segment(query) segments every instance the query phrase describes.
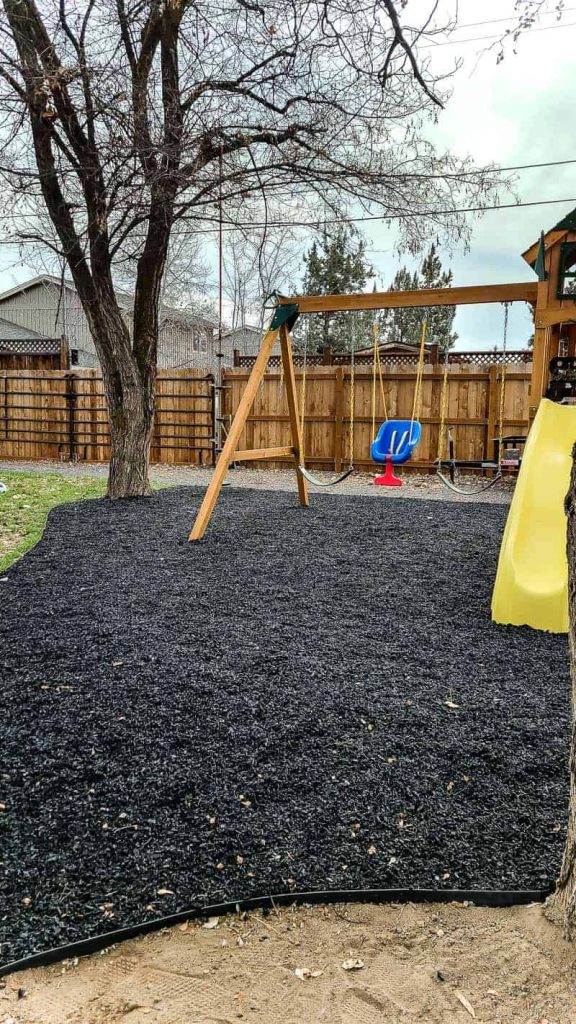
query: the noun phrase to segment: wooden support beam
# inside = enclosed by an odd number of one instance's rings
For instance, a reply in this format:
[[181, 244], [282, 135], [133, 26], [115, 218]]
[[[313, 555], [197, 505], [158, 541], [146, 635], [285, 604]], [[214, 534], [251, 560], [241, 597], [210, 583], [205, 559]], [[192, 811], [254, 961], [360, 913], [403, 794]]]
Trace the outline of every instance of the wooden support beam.
[[449, 305], [492, 303], [519, 301], [536, 303], [537, 299], [538, 282], [522, 282], [518, 283], [446, 288], [424, 289], [408, 291], [394, 291], [333, 295], [280, 297], [280, 305], [297, 304], [300, 313], [422, 307]]
[[576, 303], [571, 303], [562, 307], [547, 309], [542, 311], [538, 310], [535, 317], [535, 327], [540, 328], [551, 327], [563, 323], [576, 323]]
[[268, 330], [263, 339], [260, 349], [228, 433], [223, 449], [219, 457], [210, 483], [205, 494], [189, 537], [189, 541], [197, 541], [203, 538], [231, 461], [233, 460], [236, 447], [266, 368], [267, 363], [279, 333], [277, 328]]
[[233, 462], [254, 460], [273, 459], [289, 456], [294, 457], [294, 449], [292, 445], [282, 446], [269, 448], [251, 449], [236, 451], [233, 458]]
[[300, 420], [298, 414], [298, 407], [296, 383], [289, 330], [285, 324], [280, 329], [281, 352], [284, 370], [284, 376], [290, 423], [296, 477], [300, 504], [307, 507], [309, 503], [307, 482], [299, 471], [299, 466], [304, 466], [304, 451]]

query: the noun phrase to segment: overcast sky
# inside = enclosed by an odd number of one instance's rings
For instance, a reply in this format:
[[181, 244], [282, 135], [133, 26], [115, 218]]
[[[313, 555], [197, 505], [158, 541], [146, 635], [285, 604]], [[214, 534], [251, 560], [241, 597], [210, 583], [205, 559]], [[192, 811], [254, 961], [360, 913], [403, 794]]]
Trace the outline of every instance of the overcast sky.
[[[458, 57], [464, 63], [453, 79], [453, 96], [429, 133], [440, 150], [446, 148], [461, 156], [471, 155], [478, 163], [492, 162], [503, 166], [559, 160], [576, 159], [576, 145], [570, 143], [574, 117], [576, 6], [567, 5], [562, 21], [558, 23], [553, 12], [519, 40], [516, 56], [508, 45], [506, 59], [497, 65], [493, 37], [505, 31], [513, 12], [514, 0], [459, 0], [459, 29], [443, 44], [421, 52], [431, 57], [433, 69], [442, 72]], [[571, 166], [519, 172], [516, 189], [520, 199], [526, 202], [549, 199], [566, 199], [564, 204], [488, 212], [472, 222], [471, 250], [455, 249], [450, 261], [456, 285], [533, 280], [534, 276], [519, 254], [537, 238], [541, 229], [548, 229], [576, 205], [576, 163]], [[471, 306], [459, 308], [455, 327], [460, 337], [458, 347], [488, 347], [501, 343], [503, 314], [501, 306]], [[383, 288], [388, 286], [400, 262], [394, 254], [395, 232], [377, 224], [368, 230], [371, 261]], [[19, 263], [16, 249], [0, 247], [0, 288], [8, 288], [39, 271]], [[524, 305], [513, 307], [510, 324], [509, 346], [524, 346], [532, 330], [530, 313]], [[405, 17], [421, 23], [421, 12], [429, 10], [430, 0], [410, 0]], [[454, 11], [452, 0], [445, 0], [445, 11]], [[503, 192], [501, 202], [515, 201]]]
[[[495, 40], [476, 37], [498, 35], [511, 23], [501, 20], [513, 14], [514, 0], [459, 0], [459, 30], [450, 36], [450, 43], [433, 50], [433, 68], [444, 72], [448, 62], [458, 56], [464, 63], [453, 79], [453, 95], [430, 134], [440, 149], [444, 147], [461, 156], [470, 155], [479, 163], [492, 161], [501, 166], [576, 159], [576, 145], [570, 142], [576, 80], [574, 57], [576, 38], [576, 5], [567, 0], [563, 21], [557, 22], [554, 14], [541, 18], [536, 28], [520, 37], [515, 55], [507, 44], [505, 61], [496, 65], [496, 49], [486, 52]], [[451, 263], [455, 285], [483, 284], [536, 279], [519, 254], [576, 205], [576, 163], [571, 166], [519, 172], [516, 190], [520, 199], [525, 202], [548, 199], [567, 199], [565, 204], [488, 212], [472, 222], [471, 251], [455, 250]], [[500, 306], [462, 306], [457, 313], [458, 347], [490, 347], [502, 339], [503, 312]], [[370, 230], [373, 248], [389, 250], [370, 255], [387, 288], [398, 264], [393, 255], [394, 234], [379, 227]], [[532, 316], [524, 304], [511, 307], [509, 345], [523, 346], [532, 332]], [[408, 5], [408, 12], [428, 8], [428, 4], [415, 0]], [[514, 201], [514, 197], [502, 193], [501, 202]]]

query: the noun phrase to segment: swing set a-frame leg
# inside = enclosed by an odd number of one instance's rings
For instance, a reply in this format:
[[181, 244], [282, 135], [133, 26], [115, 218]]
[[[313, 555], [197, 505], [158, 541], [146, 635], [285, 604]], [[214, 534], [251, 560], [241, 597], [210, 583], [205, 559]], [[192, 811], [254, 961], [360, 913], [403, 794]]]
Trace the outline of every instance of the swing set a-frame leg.
[[302, 445], [298, 418], [296, 388], [289, 332], [286, 325], [269, 329], [264, 338], [216, 465], [211, 481], [206, 491], [189, 537], [189, 541], [200, 541], [204, 536], [230, 464], [234, 459], [236, 453], [245, 461], [250, 455], [248, 451], [237, 452], [238, 443], [266, 369], [267, 364], [280, 331], [282, 356], [284, 368], [292, 438], [292, 445], [285, 448], [259, 449], [256, 458], [276, 458], [290, 454], [294, 457], [298, 482], [299, 497], [302, 505], [308, 505], [308, 495], [306, 482], [298, 471], [302, 454]]
[[307, 482], [300, 472], [298, 467], [304, 465], [303, 439], [301, 432], [301, 426], [298, 414], [298, 406], [295, 375], [292, 353], [292, 349], [288, 327], [284, 324], [280, 329], [281, 353], [284, 371], [285, 386], [291, 430], [291, 435], [297, 482], [300, 505], [307, 507], [309, 503]]
[[203, 538], [230, 464], [233, 460], [241, 434], [254, 401], [258, 388], [266, 370], [268, 360], [278, 336], [279, 328], [268, 330], [264, 337], [260, 350], [256, 359], [218, 460], [210, 483], [205, 494], [189, 537], [189, 541], [197, 541]]

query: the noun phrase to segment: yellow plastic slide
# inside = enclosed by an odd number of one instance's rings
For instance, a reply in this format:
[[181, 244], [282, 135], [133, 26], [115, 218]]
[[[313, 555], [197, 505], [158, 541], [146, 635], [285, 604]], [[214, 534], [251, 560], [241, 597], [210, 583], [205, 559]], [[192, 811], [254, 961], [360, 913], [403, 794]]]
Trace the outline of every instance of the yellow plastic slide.
[[572, 461], [571, 452], [576, 439], [576, 407], [558, 405], [544, 398], [540, 404], [527, 441], [521, 466], [503, 537], [492, 601], [492, 617], [495, 622], [516, 625], [528, 625], [536, 629], [560, 633], [568, 631], [568, 615], [565, 498], [568, 488]]

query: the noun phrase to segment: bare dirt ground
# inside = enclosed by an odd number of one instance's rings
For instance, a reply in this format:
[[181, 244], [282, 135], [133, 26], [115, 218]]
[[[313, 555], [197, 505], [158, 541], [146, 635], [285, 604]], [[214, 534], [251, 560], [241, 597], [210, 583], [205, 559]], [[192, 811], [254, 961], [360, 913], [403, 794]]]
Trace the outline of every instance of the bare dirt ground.
[[[515, 478], [509, 477], [497, 482], [494, 486], [482, 494], [461, 496], [455, 493], [441, 483], [434, 474], [403, 474], [403, 487], [387, 488], [374, 485], [372, 474], [355, 472], [342, 483], [327, 493], [372, 495], [379, 500], [399, 500], [407, 497], [466, 502], [471, 501], [487, 501], [508, 504], [513, 493]], [[228, 477], [230, 486], [269, 490], [294, 491], [295, 487], [294, 473], [289, 469], [253, 469], [241, 466], [230, 470]], [[0, 470], [18, 470], [43, 473], [54, 472], [73, 478], [80, 476], [107, 476], [108, 464], [75, 463], [44, 460], [33, 462], [16, 461], [0, 462]], [[207, 486], [213, 471], [209, 468], [156, 464], [151, 467], [151, 480], [155, 483], [167, 486], [189, 485], [194, 486]], [[464, 486], [473, 488], [484, 482], [469, 475], [464, 482]], [[333, 480], [336, 474], [317, 472], [318, 479]], [[311, 492], [318, 496], [323, 493], [322, 489], [311, 487]]]
[[576, 950], [562, 939], [560, 932], [543, 917], [541, 906], [494, 910], [461, 905], [354, 905], [285, 909], [263, 916], [262, 912], [188, 924], [128, 943], [81, 960], [9, 976], [0, 992], [0, 1020], [5, 1024], [236, 1024], [240, 1021], [268, 1024], [396, 1024], [412, 1020], [441, 1024], [464, 1024], [473, 1020], [509, 1024], [573, 1024], [576, 1020]]

